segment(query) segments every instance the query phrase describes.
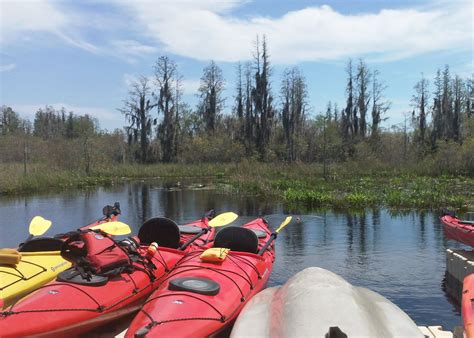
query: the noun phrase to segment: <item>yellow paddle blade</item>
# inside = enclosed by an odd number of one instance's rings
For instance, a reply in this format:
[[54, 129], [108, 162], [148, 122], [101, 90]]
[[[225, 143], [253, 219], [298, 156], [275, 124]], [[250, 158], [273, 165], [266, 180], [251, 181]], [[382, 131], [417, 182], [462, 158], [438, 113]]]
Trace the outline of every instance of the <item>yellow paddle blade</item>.
[[99, 229], [104, 232], [111, 235], [126, 235], [131, 233], [131, 228], [126, 224], [122, 222], [116, 221], [112, 221], [114, 222], [105, 222], [101, 224], [91, 227], [90, 229], [94, 230], [98, 230]]
[[208, 225], [211, 227], [218, 227], [223, 226], [229, 224], [239, 217], [238, 216], [238, 215], [232, 212], [227, 212], [218, 215], [211, 220], [209, 221]]
[[288, 216], [280, 225], [276, 231], [274, 232], [278, 233], [286, 226], [291, 222], [292, 218], [292, 216]]
[[30, 235], [35, 236], [39, 236], [44, 234], [50, 227], [52, 223], [50, 220], [47, 220], [40, 216], [35, 216], [30, 223], [29, 227], [29, 231]]

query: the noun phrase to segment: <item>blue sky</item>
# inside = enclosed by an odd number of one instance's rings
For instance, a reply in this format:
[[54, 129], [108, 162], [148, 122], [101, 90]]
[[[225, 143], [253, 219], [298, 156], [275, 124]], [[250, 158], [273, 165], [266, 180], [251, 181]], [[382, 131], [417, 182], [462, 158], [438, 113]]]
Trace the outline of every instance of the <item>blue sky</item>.
[[98, 1], [0, 0], [0, 104], [10, 106], [24, 117], [33, 118], [35, 111], [46, 104], [69, 109], [81, 114], [89, 113], [98, 119], [102, 128], [112, 130], [126, 124], [123, 116], [117, 111], [126, 97], [129, 83], [140, 75], [152, 76], [154, 63], [160, 55], [168, 55], [177, 62], [184, 81], [184, 100], [194, 106], [197, 102], [196, 94], [202, 70], [212, 58], [223, 70], [227, 85], [226, 111], [230, 112], [233, 101], [236, 61], [250, 61], [256, 34], [266, 34], [273, 68], [272, 85], [277, 102], [281, 74], [286, 67], [299, 66], [307, 79], [312, 115], [323, 111], [329, 100], [344, 106], [345, 66], [348, 58], [364, 58], [371, 69], [378, 69], [382, 80], [388, 85], [386, 96], [392, 103], [385, 126], [401, 123], [405, 112], [409, 111], [414, 85], [422, 73], [431, 80], [437, 69], [449, 64], [453, 72], [467, 79], [473, 72], [473, 2], [469, 0], [446, 1], [370, 0], [285, 1], [281, 0], [180, 0]]

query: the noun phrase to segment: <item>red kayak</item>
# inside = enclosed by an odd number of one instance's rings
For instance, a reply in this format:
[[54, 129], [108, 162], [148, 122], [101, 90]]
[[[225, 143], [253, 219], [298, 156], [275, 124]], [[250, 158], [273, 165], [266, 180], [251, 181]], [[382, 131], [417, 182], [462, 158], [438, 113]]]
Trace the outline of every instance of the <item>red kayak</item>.
[[474, 247], [474, 221], [461, 220], [455, 216], [451, 214], [444, 214], [440, 219], [444, 226], [445, 234], [450, 238], [460, 242]]
[[[181, 236], [177, 224], [167, 218], [154, 218], [149, 220], [142, 226], [138, 235], [141, 246], [137, 246], [137, 240], [128, 239], [115, 245], [113, 250], [131, 252], [129, 246], [134, 247], [135, 251], [134, 255], [129, 255], [130, 261], [125, 270], [111, 276], [107, 276], [83, 273], [81, 265], [72, 268], [60, 274], [57, 280], [46, 285], [0, 313], [0, 337], [22, 337], [27, 336], [50, 337], [69, 337], [78, 335], [105, 324], [139, 309], [147, 298], [174, 266], [189, 250], [193, 250], [194, 246], [189, 244], [184, 250], [179, 249], [194, 233], [188, 233]], [[105, 235], [88, 231], [86, 240], [94, 243], [104, 241]], [[65, 242], [73, 248], [66, 253], [80, 252], [81, 246], [74, 247], [78, 243], [73, 236]], [[187, 225], [202, 229], [208, 229], [207, 218]], [[158, 242], [158, 251], [150, 258], [149, 243]], [[111, 259], [109, 257], [100, 256], [102, 261]], [[86, 254], [90, 255], [90, 248]]]
[[464, 278], [463, 284], [462, 305], [462, 315], [464, 326], [464, 330], [467, 338], [474, 338], [474, 274], [471, 274]]
[[[217, 233], [213, 242], [202, 248], [196, 248], [182, 257], [169, 275], [158, 284], [158, 288], [153, 293], [130, 325], [125, 337], [143, 336], [150, 337], [206, 337], [222, 331], [234, 320], [245, 304], [266, 285], [271, 272], [275, 256], [273, 244], [268, 245], [275, 237], [270, 232], [264, 219], [259, 218], [241, 227], [227, 227]], [[218, 259], [208, 257], [210, 252], [217, 253]]]
[[[54, 237], [41, 237], [49, 228], [51, 224], [48, 220], [44, 224], [40, 219], [40, 224], [33, 222], [30, 225], [30, 236], [25, 242], [20, 244], [17, 250], [11, 249], [2, 249], [0, 267], [0, 309], [7, 307], [38, 288], [55, 279], [58, 274], [71, 267], [71, 263], [67, 262], [61, 257], [60, 252], [62, 246], [64, 242], [68, 238], [68, 234], [57, 235]], [[120, 207], [117, 201], [113, 206], [107, 206], [103, 208], [104, 217], [81, 229], [91, 228], [100, 225], [108, 229], [115, 228], [113, 225], [107, 227], [105, 223], [112, 222], [107, 225], [110, 225], [116, 222], [120, 211]], [[20, 261], [12, 261], [12, 257], [17, 258], [21, 255]], [[12, 263], [8, 264], [8, 258]], [[34, 220], [38, 218], [43, 219], [35, 216]], [[37, 237], [32, 237], [34, 233]]]

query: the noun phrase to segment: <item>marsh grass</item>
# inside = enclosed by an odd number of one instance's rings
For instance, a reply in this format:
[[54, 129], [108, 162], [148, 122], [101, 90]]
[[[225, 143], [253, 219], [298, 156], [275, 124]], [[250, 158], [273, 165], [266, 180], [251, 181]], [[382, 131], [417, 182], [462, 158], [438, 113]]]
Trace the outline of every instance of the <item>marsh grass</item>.
[[352, 167], [348, 164], [338, 167], [334, 166], [330, 175], [323, 177], [322, 165], [315, 164], [257, 163], [244, 161], [239, 163], [215, 164], [204, 163], [200, 164], [173, 164], [96, 166], [89, 176], [80, 171], [59, 169], [40, 163], [28, 166], [26, 177], [23, 173], [23, 166], [19, 164], [0, 164], [0, 193], [5, 195], [35, 193], [57, 189], [108, 185], [136, 179], [150, 179], [179, 180], [183, 178], [206, 179], [216, 184], [223, 192], [258, 195], [264, 198], [275, 198], [290, 204], [316, 208], [324, 207], [359, 208], [377, 206], [419, 208], [437, 208], [444, 207], [459, 208], [474, 207], [474, 181], [473, 177], [455, 176], [420, 176], [397, 172], [368, 170], [363, 168]]

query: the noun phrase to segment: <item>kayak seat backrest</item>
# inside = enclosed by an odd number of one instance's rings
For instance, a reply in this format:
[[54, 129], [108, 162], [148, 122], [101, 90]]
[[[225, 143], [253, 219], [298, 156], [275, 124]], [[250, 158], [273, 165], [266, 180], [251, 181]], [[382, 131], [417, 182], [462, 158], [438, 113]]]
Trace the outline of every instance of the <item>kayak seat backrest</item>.
[[153, 242], [155, 242], [160, 246], [171, 248], [178, 248], [180, 243], [180, 232], [177, 224], [172, 220], [167, 218], [161, 217], [156, 217], [148, 220], [142, 225], [139, 231], [138, 236], [141, 243], [147, 245]]
[[62, 246], [63, 242], [62, 240], [56, 238], [44, 237], [40, 237], [38, 238], [34, 238], [26, 242], [20, 247], [18, 251], [23, 252], [30, 252], [51, 251], [60, 251]]
[[236, 251], [253, 253], [257, 253], [258, 249], [258, 240], [257, 236], [254, 231], [249, 229], [235, 226], [229, 226], [221, 230], [216, 234], [213, 247], [228, 248], [232, 251]]
[[264, 231], [259, 229], [249, 229], [251, 230], [256, 234], [258, 238], [266, 238], [268, 236], [267, 232]]

